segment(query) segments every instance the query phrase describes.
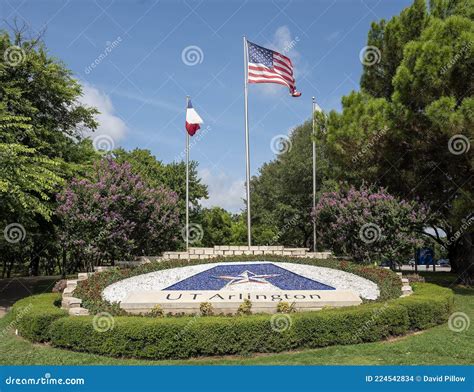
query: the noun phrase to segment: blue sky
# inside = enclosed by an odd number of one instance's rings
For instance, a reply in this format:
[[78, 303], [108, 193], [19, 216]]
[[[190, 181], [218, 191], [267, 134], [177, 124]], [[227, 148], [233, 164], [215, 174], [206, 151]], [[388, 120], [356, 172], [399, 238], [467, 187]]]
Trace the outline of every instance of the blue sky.
[[83, 101], [100, 109], [100, 130], [92, 136], [96, 140], [130, 149], [145, 148], [165, 162], [181, 159], [185, 145], [184, 121], [186, 93], [192, 97], [194, 106], [205, 122], [200, 138], [193, 141], [190, 158], [198, 161], [200, 174], [210, 191], [210, 199], [202, 203], [207, 206], [218, 205], [236, 212], [243, 207], [245, 168], [243, 101], [243, 57], [242, 36], [246, 35], [251, 41], [286, 53], [295, 64], [297, 88], [303, 95], [299, 98], [289, 97], [286, 87], [275, 85], [249, 85], [249, 113], [252, 175], [257, 173], [260, 166], [275, 157], [270, 141], [277, 135], [287, 135], [292, 128], [310, 118], [312, 95], [324, 110], [340, 109], [340, 97], [357, 88], [362, 68], [359, 57], [372, 21], [397, 15], [412, 1], [355, 0], [255, 1], [196, 1], [116, 0], [94, 1], [0, 0], [0, 12], [2, 19], [27, 23], [34, 32], [46, 27], [44, 39], [51, 54], [61, 59], [85, 87]]

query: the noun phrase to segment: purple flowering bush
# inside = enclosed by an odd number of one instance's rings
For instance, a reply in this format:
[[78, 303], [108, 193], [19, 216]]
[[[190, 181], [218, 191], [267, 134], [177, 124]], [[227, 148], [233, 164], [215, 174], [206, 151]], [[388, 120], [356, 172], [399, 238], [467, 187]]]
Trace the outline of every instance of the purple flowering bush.
[[77, 266], [82, 265], [89, 269], [94, 265], [127, 259], [139, 255], [153, 255], [176, 246], [179, 221], [176, 194], [165, 188], [149, 188], [139, 176], [133, 173], [128, 163], [118, 163], [111, 159], [103, 159], [96, 164], [91, 179], [73, 179], [57, 197], [58, 203], [57, 214], [63, 222], [63, 229], [59, 236], [68, 256]]
[[387, 193], [385, 189], [372, 190], [363, 188], [359, 190], [352, 187], [348, 190], [324, 193], [321, 197], [313, 213], [313, 219], [316, 219], [318, 230], [318, 239], [325, 247], [330, 249], [338, 255], [351, 256], [355, 262], [366, 263], [388, 260], [399, 263], [412, 255], [414, 247], [423, 245], [423, 230], [426, 225], [429, 214], [428, 208], [418, 202], [401, 200]]

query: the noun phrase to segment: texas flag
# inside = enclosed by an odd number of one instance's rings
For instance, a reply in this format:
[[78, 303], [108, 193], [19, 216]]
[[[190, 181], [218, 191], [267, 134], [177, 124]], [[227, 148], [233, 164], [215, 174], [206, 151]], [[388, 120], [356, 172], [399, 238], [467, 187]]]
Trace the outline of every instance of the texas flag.
[[203, 121], [192, 106], [191, 100], [188, 100], [188, 104], [186, 114], [186, 129], [189, 135], [192, 136], [200, 129], [200, 125], [198, 125], [203, 123]]

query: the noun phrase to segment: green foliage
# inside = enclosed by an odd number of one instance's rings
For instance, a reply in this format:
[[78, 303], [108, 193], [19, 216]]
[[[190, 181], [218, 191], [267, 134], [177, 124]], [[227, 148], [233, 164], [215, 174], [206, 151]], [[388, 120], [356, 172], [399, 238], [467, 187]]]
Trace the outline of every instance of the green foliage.
[[[25, 39], [22, 33], [15, 32], [12, 39], [7, 32], [0, 32], [0, 112], [5, 109], [9, 115], [20, 116], [31, 119], [32, 127], [24, 132], [13, 130], [8, 133], [2, 133], [0, 141], [6, 143], [22, 143], [49, 157], [60, 157], [67, 161], [69, 160], [69, 152], [77, 148], [75, 138], [81, 138], [83, 127], [95, 129], [97, 124], [93, 118], [98, 111], [80, 104], [78, 100], [82, 93], [82, 88], [78, 81], [72, 77], [72, 72], [66, 68], [64, 64], [49, 55], [44, 45], [37, 39]], [[8, 57], [4, 52], [13, 45], [21, 47], [23, 51], [20, 55], [20, 60], [12, 67], [7, 61]]]
[[[309, 121], [295, 128], [290, 135], [287, 144], [287, 148], [272, 161], [263, 165], [258, 176], [254, 176], [251, 181], [252, 211], [254, 243], [264, 245], [278, 244], [290, 246], [299, 246], [310, 247], [312, 240], [312, 226], [310, 217], [312, 202], [312, 164], [312, 125]], [[318, 167], [318, 192], [322, 187], [323, 181], [329, 177], [329, 168], [324, 147], [321, 143], [317, 143]], [[318, 138], [321, 137], [322, 123], [317, 129]]]
[[445, 322], [451, 310], [453, 294], [451, 290], [428, 284], [417, 284], [412, 296], [382, 303], [366, 304], [360, 306], [291, 314], [292, 323], [291, 328], [279, 333], [272, 330], [271, 315], [250, 315], [246, 317], [227, 317], [213, 316], [196, 318], [192, 317], [147, 318], [139, 317], [116, 317], [114, 329], [106, 332], [98, 332], [93, 329], [92, 317], [63, 317], [52, 323], [49, 329], [52, 344], [59, 347], [110, 356], [147, 358], [151, 359], [186, 358], [194, 356], [243, 354], [253, 352], [277, 352], [294, 349], [323, 347], [338, 344], [351, 344], [376, 341]]
[[[132, 166], [132, 170], [142, 178], [150, 187], [155, 188], [163, 186], [175, 192], [178, 196], [178, 202], [184, 215], [185, 207], [185, 200], [186, 190], [185, 186], [186, 172], [186, 166], [184, 161], [165, 164], [155, 158], [149, 150], [141, 149], [136, 149], [129, 151], [120, 148], [113, 151], [113, 155], [116, 161], [120, 163], [127, 162]], [[207, 186], [202, 184], [197, 172], [198, 163], [191, 160], [189, 170], [189, 197], [191, 208], [197, 208], [199, 199], [208, 198]]]
[[213, 305], [209, 302], [202, 302], [199, 307], [201, 316], [211, 316], [214, 314], [214, 310]]
[[[422, 290], [423, 296], [413, 295], [401, 299], [400, 303], [407, 311], [411, 330], [421, 330], [446, 322], [453, 309], [454, 299], [452, 291], [448, 289], [440, 289], [437, 285], [422, 283], [413, 283], [412, 287], [415, 293]], [[443, 295], [438, 294], [443, 291]]]
[[296, 311], [294, 307], [294, 303], [291, 304], [287, 302], [283, 301], [282, 301], [277, 304], [277, 313], [282, 313], [286, 314], [293, 313]]
[[252, 313], [252, 302], [248, 299], [244, 299], [244, 300], [239, 306], [237, 312], [238, 315], [251, 315]]
[[51, 205], [45, 202], [49, 201], [53, 192], [58, 190], [60, 185], [64, 184], [64, 180], [57, 174], [59, 162], [37, 154], [35, 150], [20, 144], [10, 144], [0, 143], [0, 165], [2, 169], [0, 173], [0, 202], [3, 208], [8, 211], [22, 211], [39, 214], [44, 218], [49, 220], [52, 214]]
[[[3, 274], [9, 275], [13, 269], [35, 275], [43, 268], [43, 272], [52, 273], [59, 264], [62, 273], [69, 267], [61, 262], [61, 252], [57, 240], [57, 223], [52, 212], [55, 208], [54, 196], [63, 182], [73, 176], [84, 175], [98, 155], [92, 147], [90, 140], [82, 140], [85, 129], [94, 130], [97, 125], [93, 117], [98, 113], [96, 109], [84, 106], [79, 101], [82, 91], [81, 85], [72, 76], [71, 72], [58, 60], [50, 56], [41, 41], [37, 38], [25, 39], [23, 31], [14, 31], [11, 35], [0, 30], [0, 162], [2, 169], [0, 176], [0, 221], [2, 228], [13, 222], [23, 225], [27, 234], [26, 240], [16, 247], [3, 244], [0, 250], [0, 259], [4, 267]], [[12, 56], [12, 49], [17, 54]]]
[[202, 208], [196, 213], [194, 221], [201, 225], [204, 234], [199, 243], [194, 243], [193, 246], [200, 246], [211, 247], [215, 245], [227, 245], [234, 244], [233, 239], [235, 237], [234, 232], [234, 228], [238, 217], [235, 217], [224, 209], [219, 207], [214, 207], [210, 208]]
[[63, 225], [63, 231], [60, 235], [61, 243], [64, 247], [83, 269], [90, 270], [92, 266], [105, 261], [111, 262], [145, 254], [158, 254], [175, 246], [179, 225], [176, 194], [163, 187], [151, 188], [143, 182], [139, 175], [133, 173], [129, 163], [118, 163], [110, 159], [103, 159], [94, 166], [95, 174], [89, 179], [72, 179], [57, 197], [59, 205], [56, 212]]
[[350, 255], [354, 261], [361, 263], [379, 262], [383, 260], [390, 260], [400, 264], [412, 255], [414, 247], [420, 247], [423, 243], [421, 234], [426, 226], [430, 214], [426, 207], [414, 201], [409, 202], [396, 198], [382, 189], [372, 189], [362, 188], [358, 190], [351, 187], [348, 191], [332, 192], [322, 194], [314, 212], [314, 216], [319, 226], [318, 235], [320, 242], [328, 246], [337, 255]]
[[164, 317], [164, 312], [161, 306], [162, 305], [156, 304], [152, 309], [147, 315], [147, 316], [152, 317]]
[[12, 309], [13, 322], [9, 325], [17, 330], [20, 335], [34, 342], [42, 342], [49, 341], [49, 327], [54, 320], [67, 316], [67, 312], [56, 306], [61, 300], [61, 295], [54, 293], [48, 293], [25, 298], [15, 303]]
[[368, 36], [368, 45], [375, 46], [381, 54], [373, 64], [364, 66], [360, 92], [354, 92], [342, 99], [343, 113], [330, 113], [326, 126], [328, 131], [322, 143], [326, 145], [330, 162], [339, 178], [357, 186], [366, 183], [385, 187], [394, 195], [427, 203], [436, 214], [431, 217], [434, 225], [443, 229], [449, 239], [457, 232], [462, 233], [453, 241], [446, 241], [434, 235], [434, 240], [446, 247], [453, 270], [461, 272], [460, 278], [468, 285], [474, 281], [472, 247], [474, 232], [462, 226], [471, 217], [474, 208], [472, 186], [469, 180], [473, 175], [473, 148], [469, 146], [474, 138], [474, 101], [472, 94], [474, 83], [472, 70], [474, 66], [474, 23], [472, 2], [461, 0], [432, 0], [428, 11], [424, 0], [415, 0], [412, 5], [387, 22], [383, 20], [373, 24]]

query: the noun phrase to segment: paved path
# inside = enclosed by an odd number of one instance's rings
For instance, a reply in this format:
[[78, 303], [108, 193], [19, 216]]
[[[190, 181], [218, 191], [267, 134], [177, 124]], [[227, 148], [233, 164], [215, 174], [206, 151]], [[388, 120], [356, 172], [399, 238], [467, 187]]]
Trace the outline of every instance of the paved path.
[[8, 310], [8, 308], [14, 304], [17, 300], [34, 294], [38, 294], [46, 292], [51, 292], [55, 282], [61, 278], [58, 276], [42, 276], [40, 277], [24, 277], [18, 278], [0, 279], [0, 317], [3, 317]]

